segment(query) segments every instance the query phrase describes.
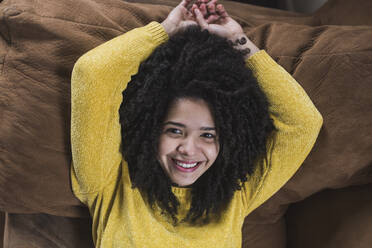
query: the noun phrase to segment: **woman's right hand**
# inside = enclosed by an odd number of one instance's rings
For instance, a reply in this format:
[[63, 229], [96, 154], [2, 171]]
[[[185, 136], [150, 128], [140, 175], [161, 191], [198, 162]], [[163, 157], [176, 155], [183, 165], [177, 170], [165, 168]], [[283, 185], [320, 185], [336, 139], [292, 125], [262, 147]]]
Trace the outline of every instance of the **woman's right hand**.
[[[191, 9], [195, 16], [197, 22], [202, 29], [202, 30], [207, 29], [211, 33], [215, 34], [222, 37], [226, 38], [237, 45], [237, 49], [242, 50], [247, 50], [246, 59], [260, 50], [257, 47], [253, 42], [248, 39], [239, 23], [230, 17], [222, 4], [217, 4], [217, 0], [212, 0], [208, 3], [206, 3], [210, 0], [198, 0], [199, 6], [194, 4]], [[242, 45], [236, 42], [242, 38], [245, 38], [246, 43]], [[207, 11], [210, 16], [206, 19], [207, 15]]]

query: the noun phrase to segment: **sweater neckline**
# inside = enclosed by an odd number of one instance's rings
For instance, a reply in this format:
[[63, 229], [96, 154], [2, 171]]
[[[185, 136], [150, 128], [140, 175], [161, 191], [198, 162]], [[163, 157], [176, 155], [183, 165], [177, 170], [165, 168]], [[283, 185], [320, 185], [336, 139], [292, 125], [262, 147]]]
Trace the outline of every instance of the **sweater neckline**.
[[186, 197], [190, 192], [191, 194], [191, 188], [179, 187], [175, 186], [171, 186], [171, 189], [174, 194], [179, 198], [186, 198]]

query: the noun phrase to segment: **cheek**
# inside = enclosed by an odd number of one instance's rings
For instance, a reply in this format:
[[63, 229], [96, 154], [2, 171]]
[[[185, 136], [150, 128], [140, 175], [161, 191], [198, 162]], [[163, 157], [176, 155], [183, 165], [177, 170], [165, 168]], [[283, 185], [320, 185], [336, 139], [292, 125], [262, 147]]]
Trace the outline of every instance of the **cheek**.
[[165, 145], [166, 143], [163, 135], [162, 134], [159, 138], [158, 147], [158, 156], [161, 157], [165, 151]]
[[209, 160], [214, 162], [216, 159], [219, 153], [219, 144], [214, 144], [216, 145], [212, 145], [207, 149], [207, 153], [206, 151]]
[[175, 145], [173, 140], [169, 138], [164, 135], [161, 135], [159, 139], [158, 152], [159, 157], [160, 157], [164, 156], [168, 154], [173, 150]]

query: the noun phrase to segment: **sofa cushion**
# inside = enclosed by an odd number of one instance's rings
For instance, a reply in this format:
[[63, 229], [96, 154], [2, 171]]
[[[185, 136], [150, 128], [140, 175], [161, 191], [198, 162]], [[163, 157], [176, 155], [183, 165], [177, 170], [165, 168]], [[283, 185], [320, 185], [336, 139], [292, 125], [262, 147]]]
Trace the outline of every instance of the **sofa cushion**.
[[73, 248], [94, 248], [94, 245], [91, 236], [92, 227], [91, 229], [92, 221], [88, 218], [76, 218], [55, 216], [46, 214], [12, 214], [8, 213], [7, 218], [4, 236], [4, 248], [19, 248], [23, 247], [42, 248], [60, 248], [64, 247]]
[[372, 188], [372, 184], [368, 184], [339, 189], [335, 190], [329, 189], [314, 195], [301, 202], [291, 205], [286, 214], [288, 243], [288, 248], [293, 248], [297, 247], [306, 248], [331, 248], [335, 247], [340, 248], [348, 248], [352, 247], [365, 248], [371, 247], [372, 241], [372, 237], [371, 233], [372, 227], [372, 217], [371, 213], [372, 205], [372, 200], [371, 196]]
[[328, 0], [313, 16], [313, 21], [314, 25], [351, 25], [355, 26], [362, 25], [372, 25], [372, 20], [371, 16], [372, 12], [372, 1], [366, 0], [355, 0], [351, 1], [339, 0]]
[[3, 248], [4, 230], [5, 222], [5, 213], [0, 211], [0, 248]]

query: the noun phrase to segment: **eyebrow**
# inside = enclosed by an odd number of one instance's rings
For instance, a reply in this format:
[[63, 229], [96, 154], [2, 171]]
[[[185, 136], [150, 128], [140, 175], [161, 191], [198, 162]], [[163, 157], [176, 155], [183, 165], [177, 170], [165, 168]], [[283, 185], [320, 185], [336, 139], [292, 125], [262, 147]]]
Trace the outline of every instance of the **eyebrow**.
[[[186, 128], [186, 126], [184, 124], [176, 122], [170, 121], [166, 122], [165, 121], [164, 125], [168, 125], [169, 124], [177, 126], [184, 128]], [[215, 131], [216, 129], [213, 127], [201, 127], [200, 130], [210, 131], [211, 130]]]

